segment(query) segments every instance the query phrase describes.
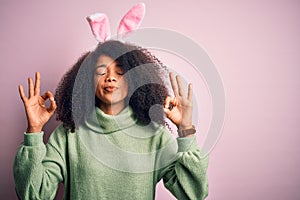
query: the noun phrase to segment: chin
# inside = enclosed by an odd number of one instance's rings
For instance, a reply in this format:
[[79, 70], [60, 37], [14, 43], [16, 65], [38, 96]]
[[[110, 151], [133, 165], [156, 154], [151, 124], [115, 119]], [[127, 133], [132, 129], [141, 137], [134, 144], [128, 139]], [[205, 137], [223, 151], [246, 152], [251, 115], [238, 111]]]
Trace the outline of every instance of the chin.
[[100, 99], [100, 102], [105, 104], [108, 105], [123, 104], [124, 103], [124, 99]]

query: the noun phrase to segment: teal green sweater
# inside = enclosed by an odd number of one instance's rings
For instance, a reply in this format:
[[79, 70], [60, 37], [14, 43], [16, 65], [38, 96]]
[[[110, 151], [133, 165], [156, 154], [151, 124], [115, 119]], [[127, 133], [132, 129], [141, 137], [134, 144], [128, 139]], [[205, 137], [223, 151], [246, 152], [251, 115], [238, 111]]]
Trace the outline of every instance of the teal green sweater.
[[162, 178], [166, 188], [178, 199], [204, 199], [208, 193], [208, 183], [206, 173], [208, 162], [208, 157], [200, 158], [200, 151], [196, 145], [196, 136], [174, 139], [167, 129], [154, 123], [146, 126], [137, 123], [131, 108], [127, 107], [118, 116], [107, 115], [97, 108], [94, 114], [96, 120], [89, 119], [77, 129], [74, 133], [70, 132], [66, 133], [62, 125], [58, 126], [51, 135], [47, 144], [43, 144], [43, 132], [32, 134], [24, 134], [24, 141], [19, 147], [14, 164], [14, 176], [17, 195], [21, 199], [54, 199], [59, 182], [64, 182], [65, 199], [84, 199], [91, 200], [95, 199], [112, 200], [124, 199], [139, 200], [155, 199], [155, 186]]

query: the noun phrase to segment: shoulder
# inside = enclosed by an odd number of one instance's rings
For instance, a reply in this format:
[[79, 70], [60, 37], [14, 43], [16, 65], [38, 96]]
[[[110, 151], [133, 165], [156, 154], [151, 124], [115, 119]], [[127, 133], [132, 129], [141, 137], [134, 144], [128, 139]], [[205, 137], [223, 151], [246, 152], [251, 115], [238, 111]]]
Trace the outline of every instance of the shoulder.
[[67, 132], [65, 128], [64, 129], [62, 122], [61, 124], [57, 126], [51, 134], [49, 138], [48, 144], [52, 145], [53, 146], [58, 149], [64, 149], [65, 145], [66, 147], [67, 138], [67, 134], [70, 132]]

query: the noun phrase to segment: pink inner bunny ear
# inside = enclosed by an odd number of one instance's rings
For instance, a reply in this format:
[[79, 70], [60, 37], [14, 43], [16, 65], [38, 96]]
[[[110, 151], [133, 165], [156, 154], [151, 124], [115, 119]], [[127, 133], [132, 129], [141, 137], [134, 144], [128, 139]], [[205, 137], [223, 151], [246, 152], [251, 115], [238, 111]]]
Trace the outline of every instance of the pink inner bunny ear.
[[86, 18], [89, 23], [90, 26], [93, 34], [95, 37], [99, 42], [103, 42], [109, 38], [110, 36], [110, 29], [108, 17], [105, 14], [101, 13], [97, 13], [92, 15], [91, 15]]
[[130, 9], [124, 16], [120, 22], [118, 29], [118, 36], [122, 35], [123, 36], [127, 34], [128, 33], [133, 31], [139, 27], [142, 21], [145, 14], [145, 4], [143, 3], [139, 3]]

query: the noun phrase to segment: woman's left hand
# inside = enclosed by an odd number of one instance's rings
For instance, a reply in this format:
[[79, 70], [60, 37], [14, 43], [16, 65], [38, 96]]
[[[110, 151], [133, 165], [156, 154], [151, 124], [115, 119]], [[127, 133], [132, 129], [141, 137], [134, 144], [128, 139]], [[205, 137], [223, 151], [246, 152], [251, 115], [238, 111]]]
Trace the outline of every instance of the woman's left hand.
[[178, 129], [187, 129], [192, 128], [192, 87], [191, 82], [188, 86], [188, 92], [187, 96], [185, 95], [183, 90], [182, 88], [181, 81], [178, 75], [176, 77], [176, 83], [173, 75], [170, 71], [169, 77], [170, 75], [170, 80], [171, 84], [175, 97], [172, 97], [168, 96], [165, 100], [164, 107], [164, 111], [167, 117], [176, 125]]

